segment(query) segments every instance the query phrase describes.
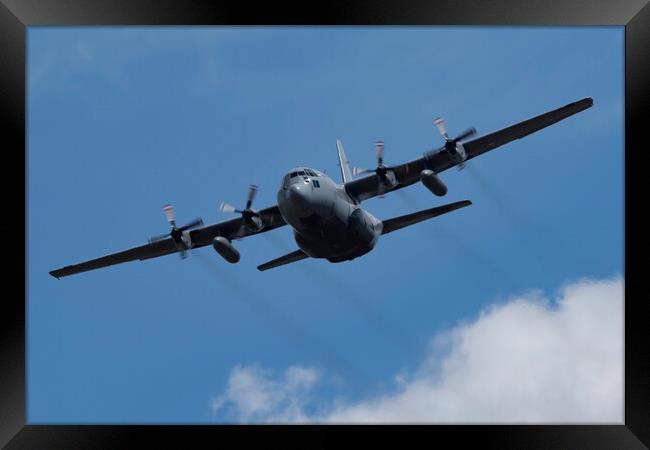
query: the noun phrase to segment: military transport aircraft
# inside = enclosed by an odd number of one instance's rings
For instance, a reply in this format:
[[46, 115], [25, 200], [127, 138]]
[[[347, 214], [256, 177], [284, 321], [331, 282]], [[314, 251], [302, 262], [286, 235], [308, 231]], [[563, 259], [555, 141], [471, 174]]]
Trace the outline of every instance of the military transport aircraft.
[[[337, 183], [320, 171], [298, 166], [284, 175], [277, 196], [277, 204], [257, 211], [251, 207], [258, 187], [251, 185], [245, 206], [242, 210], [222, 202], [219, 208], [224, 213], [239, 213], [238, 217], [204, 227], [201, 218], [182, 226], [177, 226], [172, 207], [167, 205], [162, 208], [172, 229], [168, 234], [151, 238], [147, 244], [95, 259], [68, 266], [48, 272], [57, 278], [134, 260], [143, 260], [178, 252], [185, 259], [187, 250], [212, 245], [218, 254], [230, 263], [237, 263], [241, 256], [231, 241], [272, 230], [287, 224], [291, 226], [299, 249], [257, 267], [262, 271], [307, 258], [324, 258], [331, 262], [351, 260], [367, 253], [374, 248], [380, 236], [414, 224], [471, 205], [468, 199], [381, 221], [359, 206], [362, 201], [394, 191], [419, 182], [437, 196], [444, 196], [448, 188], [437, 174], [454, 166], [463, 167], [467, 161], [479, 155], [544, 128], [592, 106], [593, 102], [589, 97], [470, 141], [462, 142], [476, 134], [475, 128], [470, 128], [452, 139], [447, 134], [443, 119], [438, 118], [434, 122], [445, 141], [442, 147], [425, 152], [422, 157], [398, 165], [386, 166], [383, 159], [384, 146], [382, 141], [376, 143], [377, 168], [370, 170], [354, 170], [352, 174], [341, 141], [336, 142], [343, 184]], [[360, 178], [352, 178], [364, 174], [369, 174]]]

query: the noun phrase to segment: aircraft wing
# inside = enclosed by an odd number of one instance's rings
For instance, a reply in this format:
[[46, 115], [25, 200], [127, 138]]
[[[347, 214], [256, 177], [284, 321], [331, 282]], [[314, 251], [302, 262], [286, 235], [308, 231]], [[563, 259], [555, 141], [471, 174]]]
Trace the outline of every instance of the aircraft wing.
[[[419, 181], [421, 170], [428, 169], [438, 173], [457, 165], [443, 147], [426, 152], [423, 157], [414, 160], [397, 166], [392, 166], [397, 182], [396, 186], [390, 187], [380, 186], [380, 182], [376, 174], [346, 182], [344, 186], [349, 195], [361, 201], [374, 197], [380, 194], [396, 190], [413, 184]], [[592, 106], [594, 101], [588, 97], [518, 123], [511, 126], [464, 143], [463, 146], [467, 154], [466, 161], [515, 140], [531, 134]]]
[[[222, 236], [230, 240], [242, 238], [255, 234], [259, 234], [286, 225], [276, 205], [258, 211], [265, 226], [262, 230], [255, 232], [250, 230], [245, 226], [241, 217], [231, 219], [193, 230], [189, 232], [193, 249], [213, 244], [212, 240], [217, 236]], [[76, 264], [66, 266], [49, 272], [54, 277], [59, 278], [87, 271], [136, 260], [144, 260], [179, 252], [172, 238], [169, 237], [165, 239], [101, 257]]]

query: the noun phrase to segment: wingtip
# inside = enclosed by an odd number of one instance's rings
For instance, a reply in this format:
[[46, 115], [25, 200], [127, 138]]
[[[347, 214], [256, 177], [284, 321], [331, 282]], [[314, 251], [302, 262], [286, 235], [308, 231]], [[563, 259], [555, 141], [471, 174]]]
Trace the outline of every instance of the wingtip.
[[586, 97], [582, 99], [569, 104], [567, 106], [571, 107], [572, 106], [576, 106], [580, 108], [581, 109], [585, 109], [589, 108], [593, 106], [593, 98], [589, 97]]
[[463, 200], [458, 202], [457, 201], [455, 209], [458, 209], [470, 206], [473, 204], [472, 201], [468, 200]]

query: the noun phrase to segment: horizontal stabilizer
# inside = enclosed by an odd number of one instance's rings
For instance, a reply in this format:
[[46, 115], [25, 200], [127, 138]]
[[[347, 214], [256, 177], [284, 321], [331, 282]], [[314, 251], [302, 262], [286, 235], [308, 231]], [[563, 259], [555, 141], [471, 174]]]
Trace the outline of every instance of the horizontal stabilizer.
[[391, 232], [414, 224], [438, 216], [448, 213], [457, 209], [471, 205], [473, 203], [469, 199], [445, 205], [428, 209], [402, 216], [383, 221], [383, 230], [382, 234], [386, 234]]
[[257, 267], [259, 271], [264, 271], [273, 268], [308, 258], [308, 255], [301, 250], [297, 250], [293, 252], [280, 257], [265, 263]]

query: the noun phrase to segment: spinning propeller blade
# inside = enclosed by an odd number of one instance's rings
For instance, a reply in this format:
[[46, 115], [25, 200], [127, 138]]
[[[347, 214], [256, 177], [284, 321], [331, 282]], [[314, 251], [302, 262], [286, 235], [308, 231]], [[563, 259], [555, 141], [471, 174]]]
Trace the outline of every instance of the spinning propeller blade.
[[250, 221], [252, 217], [258, 217], [260, 213], [258, 213], [252, 209], [252, 204], [258, 189], [258, 185], [250, 185], [247, 195], [246, 205], [245, 209], [239, 209], [227, 203], [223, 202], [220, 205], [218, 209], [222, 212], [227, 213], [238, 213], [242, 215], [246, 221]]
[[256, 194], [258, 187], [259, 186], [254, 185], [250, 185], [249, 188], [246, 205], [246, 210], [248, 210], [251, 208], [252, 202]]
[[374, 170], [363, 168], [359, 168], [355, 167], [352, 169], [352, 173], [355, 177], [362, 174], [374, 172]]
[[162, 207], [167, 220], [171, 227], [171, 231], [168, 233], [155, 236], [149, 238], [149, 244], [151, 244], [171, 237], [177, 246], [182, 245], [181, 253], [181, 257], [185, 258], [186, 245], [183, 240], [183, 232], [189, 230], [196, 228], [204, 224], [202, 218], [197, 218], [188, 223], [180, 228], [176, 226], [175, 217], [172, 205], [167, 204]]
[[447, 133], [443, 117], [439, 117], [434, 119], [434, 123], [445, 140], [445, 149], [452, 157], [457, 164], [458, 170], [462, 170], [465, 166], [465, 162], [466, 156], [462, 146], [458, 147], [458, 143], [463, 140], [473, 136], [476, 134], [476, 130], [473, 126], [460, 133], [455, 139], [450, 139]]
[[169, 237], [169, 233], [164, 234], [151, 237], [150, 237], [148, 241], [150, 245], [154, 243], [165, 239]]
[[393, 187], [396, 183], [395, 175], [392, 168], [384, 165], [384, 150], [385, 146], [382, 140], [375, 141], [375, 151], [377, 159], [377, 166], [375, 169], [353, 168], [352, 174], [356, 176], [367, 173], [375, 173], [379, 182], [378, 190], [379, 198], [383, 198], [387, 189]]
[[175, 227], [175, 218], [173, 209], [172, 205], [168, 204], [167, 204], [163, 206], [163, 211], [165, 215], [168, 222], [173, 227]]
[[179, 230], [184, 231], [196, 228], [202, 225], [203, 225], [203, 221], [201, 218], [197, 218], [185, 225], [179, 228]]
[[472, 127], [466, 130], [453, 140], [456, 142], [461, 141], [469, 137], [476, 135], [476, 128]]
[[476, 135], [476, 130], [473, 126], [464, 131], [456, 137], [454, 139], [450, 139], [447, 133], [444, 120], [442, 117], [439, 117], [434, 120], [434, 123], [443, 137], [447, 143], [452, 143], [454, 144], [467, 138]]
[[227, 203], [223, 202], [222, 202], [219, 207], [219, 211], [226, 213], [239, 212], [241, 212], [233, 206]]
[[439, 118], [434, 119], [434, 123], [445, 140], [449, 140], [448, 135], [446, 131], [444, 120], [442, 117], [437, 117]]
[[384, 147], [384, 142], [382, 141], [376, 141], [375, 146], [375, 150], [378, 162], [378, 166], [382, 166], [383, 165]]

